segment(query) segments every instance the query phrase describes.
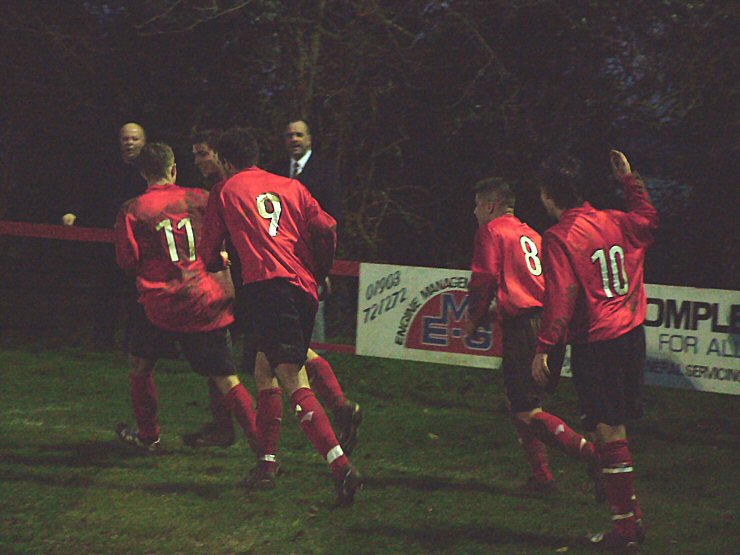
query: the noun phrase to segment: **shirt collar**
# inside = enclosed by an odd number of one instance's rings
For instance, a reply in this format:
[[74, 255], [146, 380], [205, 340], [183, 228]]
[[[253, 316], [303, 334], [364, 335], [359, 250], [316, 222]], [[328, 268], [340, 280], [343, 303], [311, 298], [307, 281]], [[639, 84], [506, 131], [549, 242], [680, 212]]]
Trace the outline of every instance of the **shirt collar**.
[[165, 183], [163, 184], [153, 184], [148, 186], [146, 190], [159, 190], [167, 188], [175, 187], [177, 185], [174, 183]]
[[[301, 171], [303, 171], [305, 165], [311, 157], [312, 151], [310, 148], [301, 158], [297, 160]], [[296, 161], [291, 158], [291, 166], [290, 171], [292, 172], [295, 165]]]

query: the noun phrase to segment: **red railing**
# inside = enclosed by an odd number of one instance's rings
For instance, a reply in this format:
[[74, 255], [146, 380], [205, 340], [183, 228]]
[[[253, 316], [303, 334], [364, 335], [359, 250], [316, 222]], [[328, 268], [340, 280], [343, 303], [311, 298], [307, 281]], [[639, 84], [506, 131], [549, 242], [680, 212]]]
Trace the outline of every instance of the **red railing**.
[[[0, 235], [85, 242], [112, 243], [114, 239], [114, 233], [112, 229], [105, 229], [85, 227], [42, 224], [10, 221], [0, 221]], [[360, 264], [356, 261], [336, 260], [330, 275], [350, 277], [358, 277]], [[335, 352], [355, 354], [355, 346], [346, 344], [323, 343], [313, 343], [311, 348]]]

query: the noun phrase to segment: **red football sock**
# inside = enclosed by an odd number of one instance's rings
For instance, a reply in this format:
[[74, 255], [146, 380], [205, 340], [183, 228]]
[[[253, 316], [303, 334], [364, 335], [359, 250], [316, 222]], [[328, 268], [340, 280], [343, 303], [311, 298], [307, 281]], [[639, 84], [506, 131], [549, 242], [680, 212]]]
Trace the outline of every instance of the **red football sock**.
[[226, 399], [231, 410], [245, 433], [248, 440], [255, 440], [257, 435], [256, 430], [256, 416], [254, 408], [253, 398], [245, 388], [243, 384], [239, 383], [228, 392]]
[[146, 442], [153, 441], [159, 438], [160, 432], [157, 417], [158, 394], [153, 374], [149, 373], [145, 374], [130, 373], [130, 390], [132, 403], [136, 418], [139, 437], [142, 441]]
[[514, 423], [520, 443], [537, 482], [542, 483], [547, 483], [553, 479], [553, 475], [549, 467], [549, 463], [545, 444], [532, 434], [529, 425], [517, 418], [513, 418]]
[[326, 413], [311, 389], [307, 388], [300, 388], [294, 392], [291, 398], [291, 404], [299, 420], [302, 429], [320, 455], [330, 464], [332, 472], [336, 478], [343, 478], [350, 461], [342, 450]]
[[258, 391], [258, 408], [256, 418], [257, 455], [260, 466], [268, 471], [275, 472], [277, 465], [277, 455], [279, 446], [283, 404], [282, 397], [282, 390], [278, 388], [273, 388]]
[[621, 536], [633, 539], [637, 536], [635, 524], [636, 516], [636, 499], [634, 491], [634, 479], [632, 459], [627, 440], [625, 439], [599, 445], [599, 455], [601, 460], [605, 491], [608, 505], [612, 515], [614, 531]]
[[209, 407], [212, 414], [214, 423], [221, 429], [225, 431], [233, 430], [232, 415], [230, 404], [224, 395], [222, 395], [213, 379], [208, 379], [210, 403]]
[[531, 420], [530, 428], [533, 434], [546, 444], [557, 448], [571, 456], [586, 461], [591, 461], [596, 457], [594, 445], [569, 427], [563, 420], [556, 416], [543, 411], [534, 415]]
[[305, 365], [311, 386], [316, 393], [326, 404], [333, 412], [344, 405], [346, 398], [342, 389], [330, 364], [325, 358], [318, 356], [317, 358], [307, 361]]

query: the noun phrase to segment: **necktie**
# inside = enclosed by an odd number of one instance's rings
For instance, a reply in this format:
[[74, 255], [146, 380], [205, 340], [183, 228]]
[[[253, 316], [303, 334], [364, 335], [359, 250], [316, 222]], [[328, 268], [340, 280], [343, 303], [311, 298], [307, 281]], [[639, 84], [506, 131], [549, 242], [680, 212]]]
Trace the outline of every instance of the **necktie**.
[[293, 165], [293, 173], [292, 177], [294, 178], [298, 176], [299, 175], [301, 171], [301, 167], [298, 161], [295, 161]]

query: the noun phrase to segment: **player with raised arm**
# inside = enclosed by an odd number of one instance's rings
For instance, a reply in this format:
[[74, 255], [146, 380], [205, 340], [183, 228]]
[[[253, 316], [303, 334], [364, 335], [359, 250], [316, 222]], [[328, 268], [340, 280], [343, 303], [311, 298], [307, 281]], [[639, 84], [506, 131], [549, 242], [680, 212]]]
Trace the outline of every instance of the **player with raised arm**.
[[285, 387], [302, 430], [322, 457], [328, 462], [337, 483], [338, 503], [346, 506], [352, 503], [356, 491], [362, 487], [362, 478], [341, 448], [323, 408], [310, 388], [304, 365], [318, 303], [318, 287], [332, 268], [336, 239], [335, 222], [300, 183], [257, 168], [258, 148], [255, 139], [247, 129], [237, 127], [222, 133], [217, 148], [220, 157], [231, 176], [208, 205], [203, 243], [203, 254], [208, 267], [215, 270], [221, 268], [220, 246], [228, 235], [240, 256], [246, 303], [249, 317], [245, 319], [255, 337], [258, 353], [254, 377], [259, 391], [257, 425], [258, 465], [246, 483], [249, 488], [274, 488], [282, 408], [281, 384]]
[[123, 423], [118, 425], [117, 434], [124, 443], [152, 451], [160, 442], [160, 430], [157, 417], [158, 395], [153, 375], [154, 368], [163, 348], [175, 341], [179, 342], [186, 357], [195, 371], [213, 380], [243, 429], [250, 444], [254, 444], [256, 420], [252, 398], [237, 377], [230, 346], [228, 327], [232, 322], [233, 285], [227, 272], [208, 273], [199, 252], [201, 232], [209, 193], [201, 189], [187, 189], [175, 185], [176, 167], [172, 148], [162, 143], [151, 143], [142, 149], [138, 163], [148, 186], [143, 194], [125, 203], [120, 209], [115, 228], [116, 260], [123, 270], [135, 275], [140, 305], [134, 316], [131, 339], [129, 344], [131, 396], [137, 424], [135, 429]]
[[590, 540], [595, 547], [618, 550], [636, 548], [644, 539], [641, 510], [634, 491], [633, 462], [627, 439], [625, 422], [642, 414], [641, 391], [646, 353], [643, 324], [647, 308], [644, 280], [644, 260], [658, 224], [658, 215], [651, 203], [643, 181], [633, 172], [624, 154], [613, 150], [610, 155], [613, 173], [622, 182], [627, 211], [595, 209], [580, 197], [578, 170], [566, 160], [557, 160], [555, 166], [548, 168], [548, 176], [541, 184], [541, 199], [548, 213], [559, 221], [543, 235], [543, 266], [546, 282], [542, 325], [538, 335], [537, 352], [532, 364], [532, 375], [543, 386], [549, 375], [549, 355], [557, 348], [569, 342], [572, 349], [571, 366], [585, 428], [595, 432], [607, 503], [612, 514], [613, 526], [611, 531], [593, 536]]
[[500, 319], [503, 330], [503, 369], [505, 389], [514, 425], [533, 474], [520, 490], [527, 494], [547, 494], [554, 491], [553, 475], [550, 469], [545, 444], [549, 444], [576, 458], [589, 462], [596, 461], [594, 446], [574, 431], [560, 418], [542, 410], [542, 397], [545, 389], [552, 390], [556, 386], [564, 352], [562, 348], [550, 358], [553, 370], [548, 382], [541, 387], [532, 379], [531, 362], [535, 352], [537, 332], [540, 326], [544, 285], [540, 256], [542, 239], [538, 233], [514, 215], [515, 194], [506, 182], [497, 178], [488, 178], [478, 182], [474, 187], [475, 195], [474, 213], [479, 225], [475, 236], [471, 278], [468, 291], [469, 305], [465, 331], [468, 336], [473, 335], [479, 326], [489, 323], [491, 319]]

